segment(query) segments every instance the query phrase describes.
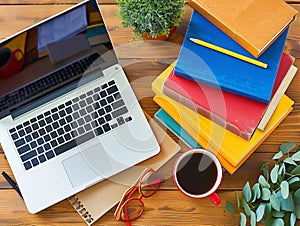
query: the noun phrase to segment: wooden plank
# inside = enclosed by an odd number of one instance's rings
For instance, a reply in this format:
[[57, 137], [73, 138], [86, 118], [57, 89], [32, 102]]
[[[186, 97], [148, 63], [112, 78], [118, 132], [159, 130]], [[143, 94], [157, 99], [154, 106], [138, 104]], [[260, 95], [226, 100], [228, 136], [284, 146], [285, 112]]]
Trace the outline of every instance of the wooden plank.
[[[155, 195], [147, 199], [143, 199], [145, 206], [145, 211], [139, 220], [132, 222], [132, 225], [138, 225], [140, 221], [145, 225], [154, 225], [157, 219], [159, 219], [159, 225], [177, 225], [180, 218], [180, 225], [190, 225], [197, 222], [197, 225], [201, 225], [205, 224], [210, 225], [238, 225], [239, 218], [233, 214], [225, 212], [224, 208], [226, 200], [230, 200], [234, 203], [234, 192], [231, 191], [218, 193], [222, 201], [221, 206], [215, 207], [208, 198], [206, 198], [200, 200], [188, 198], [177, 191], [159, 190]], [[11, 190], [0, 190], [0, 217], [2, 225], [83, 225], [83, 221], [75, 211], [68, 201], [65, 200], [51, 207], [46, 210], [34, 215], [28, 213], [22, 199]], [[93, 225], [124, 225], [120, 222], [117, 222], [113, 216], [114, 208]], [[211, 213], [208, 218], [207, 213]]]

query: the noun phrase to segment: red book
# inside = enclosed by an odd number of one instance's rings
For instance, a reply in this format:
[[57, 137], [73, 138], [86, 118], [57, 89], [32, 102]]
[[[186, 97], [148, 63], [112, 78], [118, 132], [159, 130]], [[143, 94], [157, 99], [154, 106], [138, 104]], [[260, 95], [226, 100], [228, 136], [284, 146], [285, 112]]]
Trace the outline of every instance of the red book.
[[[175, 75], [173, 70], [165, 82], [163, 88], [163, 93], [168, 96], [217, 123], [232, 132], [242, 137], [247, 140], [250, 140], [255, 130], [258, 126], [261, 120], [268, 121], [272, 114], [268, 114], [265, 119], [263, 118], [268, 107], [272, 106], [273, 111], [274, 111], [280, 99], [289, 85], [297, 70], [298, 69], [293, 66], [292, 65], [295, 59], [291, 56], [285, 53], [283, 53], [273, 89], [272, 98], [269, 104], [267, 104], [239, 95], [232, 93], [187, 79]], [[283, 82], [284, 79], [288, 81]]]

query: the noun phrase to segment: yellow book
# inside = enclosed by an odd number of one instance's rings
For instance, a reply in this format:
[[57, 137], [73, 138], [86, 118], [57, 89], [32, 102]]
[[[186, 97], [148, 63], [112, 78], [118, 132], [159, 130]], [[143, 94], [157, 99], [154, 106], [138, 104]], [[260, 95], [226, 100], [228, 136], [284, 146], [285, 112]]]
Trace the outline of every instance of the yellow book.
[[171, 71], [173, 65], [171, 65], [153, 82], [152, 87], [153, 90], [156, 94], [154, 101], [163, 109], [184, 129], [203, 147], [211, 151], [217, 155], [223, 166], [229, 173], [233, 174], [253, 152], [258, 147], [289, 113], [292, 109], [293, 101], [288, 96], [284, 95], [279, 103], [277, 108], [271, 118], [268, 125], [264, 131], [256, 130], [251, 140], [247, 141], [227, 130], [203, 116], [168, 97], [162, 93], [162, 87], [165, 80]]

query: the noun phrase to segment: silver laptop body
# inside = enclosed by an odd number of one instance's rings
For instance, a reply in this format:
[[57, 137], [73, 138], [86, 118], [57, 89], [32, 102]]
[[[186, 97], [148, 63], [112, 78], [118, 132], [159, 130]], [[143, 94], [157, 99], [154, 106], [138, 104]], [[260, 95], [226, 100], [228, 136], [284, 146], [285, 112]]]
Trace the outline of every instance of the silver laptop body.
[[[67, 10], [6, 39], [0, 45], [0, 50], [6, 51], [10, 47], [12, 55], [16, 39], [23, 54], [16, 55], [0, 65], [0, 71], [13, 60], [22, 68], [5, 78], [0, 73], [0, 141], [24, 199], [29, 212], [36, 213], [92, 185], [142, 161], [158, 153], [159, 146], [149, 126], [124, 72], [118, 63], [96, 0], [90, 0], [81, 3]], [[11, 72], [9, 67], [6, 71]]]

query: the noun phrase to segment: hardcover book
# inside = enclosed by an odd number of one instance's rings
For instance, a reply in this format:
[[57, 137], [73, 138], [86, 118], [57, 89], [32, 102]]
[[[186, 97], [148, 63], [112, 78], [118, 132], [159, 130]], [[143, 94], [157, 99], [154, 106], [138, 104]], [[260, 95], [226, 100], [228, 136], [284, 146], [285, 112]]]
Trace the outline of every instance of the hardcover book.
[[[271, 97], [274, 84], [287, 36], [288, 30], [287, 28], [263, 54], [257, 59], [252, 56], [242, 47], [205, 18], [195, 11], [193, 11], [185, 37], [182, 45], [174, 71], [176, 75], [212, 86], [240, 95], [266, 103], [270, 102]], [[264, 68], [206, 47], [192, 42], [189, 38], [196, 38], [249, 58], [267, 64], [267, 68]]]
[[269, 46], [287, 27], [294, 19], [298, 11], [282, 0], [223, 0], [188, 0], [188, 4], [209, 20], [243, 47], [254, 56], [257, 57], [261, 55]]
[[267, 104], [248, 98], [228, 92], [190, 80], [174, 75], [173, 70], [172, 71], [166, 80], [163, 86], [163, 93], [184, 105], [210, 119], [225, 128], [249, 141], [257, 127], [261, 125], [260, 129], [264, 129], [272, 114], [296, 73], [297, 68], [292, 65], [294, 58], [283, 52], [272, 95], [272, 98], [269, 104]]
[[270, 134], [292, 110], [293, 101], [288, 96], [284, 95], [281, 99], [269, 122], [264, 131], [258, 130], [255, 131], [252, 138], [248, 141], [233, 133], [194, 111], [162, 93], [163, 84], [173, 68], [170, 66], [163, 72], [160, 75], [152, 84], [152, 89], [156, 95], [153, 100], [186, 131], [204, 148], [207, 149], [216, 154], [225, 169], [230, 173], [234, 173], [236, 169], [240, 167], [242, 164]]

